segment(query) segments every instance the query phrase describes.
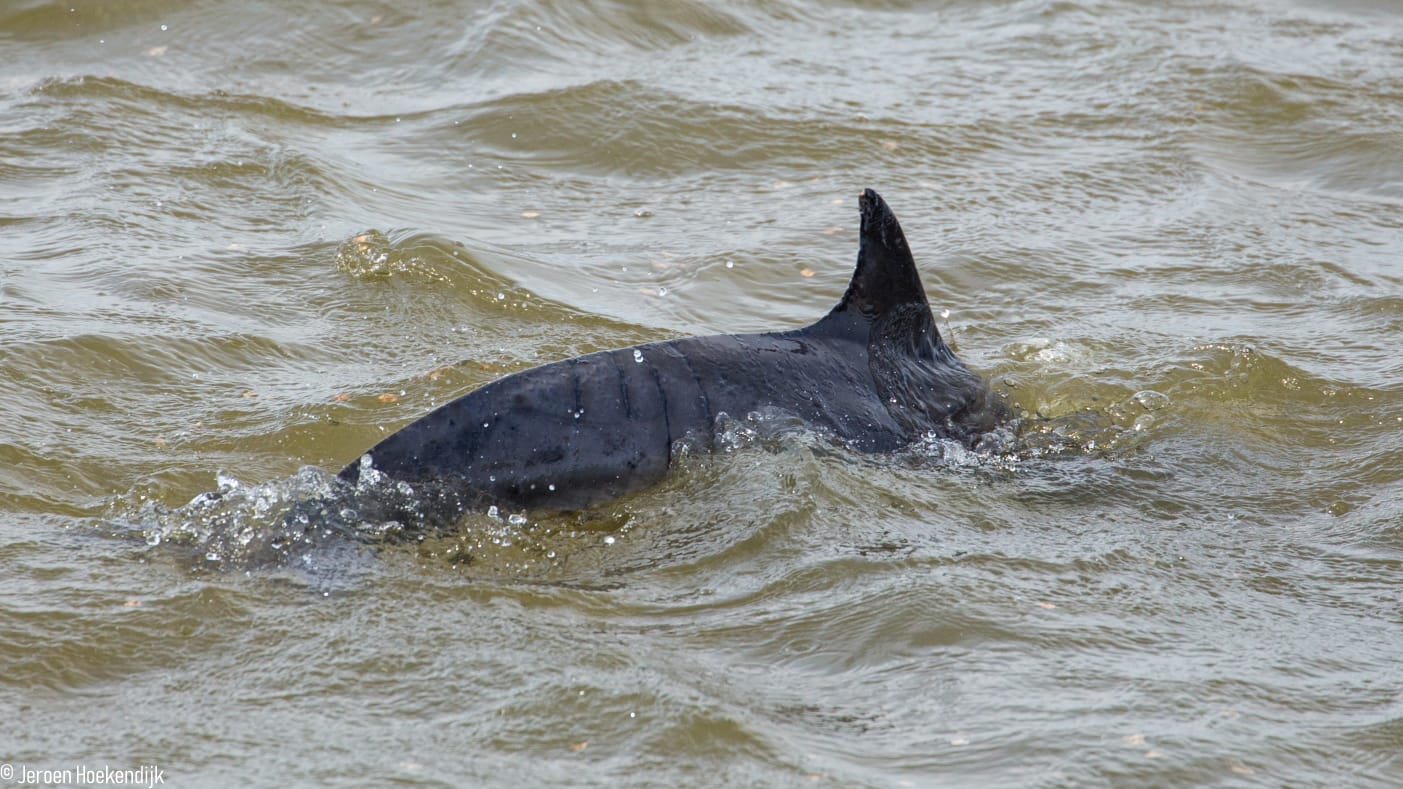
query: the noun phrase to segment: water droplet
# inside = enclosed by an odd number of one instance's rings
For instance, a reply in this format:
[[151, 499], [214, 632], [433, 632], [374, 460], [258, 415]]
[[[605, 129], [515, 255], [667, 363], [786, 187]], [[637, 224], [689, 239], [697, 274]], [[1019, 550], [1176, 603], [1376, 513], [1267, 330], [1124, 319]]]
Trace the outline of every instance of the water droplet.
[[509, 516], [508, 521], [511, 525], [520, 526], [527, 523], [527, 517], [523, 514], [519, 513], [515, 513]]
[[668, 292], [667, 288], [660, 285], [657, 289], [657, 294], [660, 296], [666, 296]]
[[490, 505], [487, 512], [488, 517], [495, 519], [499, 519], [499, 508], [495, 505]]
[[645, 360], [641, 351], [636, 348], [633, 352], [633, 358], [636, 363], [641, 363]]
[[730, 260], [726, 260], [725, 263], [725, 267], [729, 269], [734, 268], [734, 262]]
[[146, 543], [150, 546], [158, 546], [162, 540], [161, 534], [157, 531], [151, 531], [146, 536]]
[[161, 24], [160, 28], [163, 32], [168, 30], [168, 26], [165, 24]]
[[603, 541], [607, 545], [611, 545], [615, 543], [615, 538], [612, 536], [606, 536]]
[[548, 490], [551, 491], [555, 491], [557, 486], [553, 483], [552, 483], [548, 485]]

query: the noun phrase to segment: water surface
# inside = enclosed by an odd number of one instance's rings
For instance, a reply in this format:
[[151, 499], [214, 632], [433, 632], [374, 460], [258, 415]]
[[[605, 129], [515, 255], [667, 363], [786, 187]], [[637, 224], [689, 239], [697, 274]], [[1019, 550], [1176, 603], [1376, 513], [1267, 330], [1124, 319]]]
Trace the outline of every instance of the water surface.
[[[1392, 3], [1249, 0], [925, 2], [278, 3], [29, 0], [0, 8], [0, 393], [10, 410], [0, 433], [0, 708], [10, 710], [0, 758], [32, 769], [159, 764], [171, 785], [312, 784], [676, 786], [1395, 785], [1403, 781], [1403, 361], [1403, 14]], [[981, 457], [933, 442], [891, 458], [860, 457], [808, 435], [763, 436], [738, 423], [718, 456], [688, 457], [664, 484], [583, 515], [472, 514], [457, 530], [369, 545], [283, 528], [282, 513], [375, 440], [447, 399], [508, 372], [585, 352], [677, 336], [804, 326], [832, 307], [852, 272], [860, 188], [880, 190], [902, 220], [945, 336], [1030, 418], [1017, 452]]]

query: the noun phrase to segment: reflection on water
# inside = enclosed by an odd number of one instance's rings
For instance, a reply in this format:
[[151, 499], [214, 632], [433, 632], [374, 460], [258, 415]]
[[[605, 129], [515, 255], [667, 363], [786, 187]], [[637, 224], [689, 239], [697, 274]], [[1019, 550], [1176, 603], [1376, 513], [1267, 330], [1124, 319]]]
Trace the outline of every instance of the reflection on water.
[[[1, 698], [25, 723], [4, 760], [37, 768], [157, 763], [180, 782], [630, 785], [1393, 784], [1403, 767], [1397, 668], [1403, 528], [1403, 397], [1399, 122], [1403, 18], [1390, 3], [1265, 0], [1126, 2], [462, 2], [420, 7], [262, 3], [34, 2], [0, 8], [0, 393], [10, 410], [0, 437], [0, 549], [8, 574], [0, 615]], [[718, 454], [685, 453], [662, 484], [587, 513], [475, 512], [426, 530], [421, 491], [340, 491], [330, 474], [390, 431], [475, 386], [535, 364], [668, 337], [806, 326], [833, 306], [851, 274], [859, 188], [878, 188], [901, 217], [944, 333], [1023, 415], [978, 452], [933, 440], [892, 456], [859, 456], [814, 435], [734, 414]]]

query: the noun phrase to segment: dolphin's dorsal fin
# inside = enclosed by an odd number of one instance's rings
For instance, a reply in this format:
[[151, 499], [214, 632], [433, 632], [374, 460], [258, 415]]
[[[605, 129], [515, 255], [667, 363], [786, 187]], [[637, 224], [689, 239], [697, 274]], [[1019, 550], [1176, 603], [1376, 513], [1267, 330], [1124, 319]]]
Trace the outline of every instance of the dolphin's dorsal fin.
[[859, 198], [861, 219], [859, 248], [855, 272], [845, 293], [835, 308], [814, 327], [861, 324], [868, 326], [895, 311], [900, 311], [909, 317], [923, 314], [924, 320], [917, 318], [917, 323], [928, 323], [930, 332], [935, 331], [927, 300], [907, 242], [898, 221], [885, 202], [875, 191], [866, 188]]

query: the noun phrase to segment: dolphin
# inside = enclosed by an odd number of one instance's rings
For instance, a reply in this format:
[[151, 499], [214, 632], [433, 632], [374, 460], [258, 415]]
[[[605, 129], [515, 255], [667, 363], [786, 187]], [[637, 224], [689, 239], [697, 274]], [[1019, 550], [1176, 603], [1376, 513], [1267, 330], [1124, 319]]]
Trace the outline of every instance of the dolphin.
[[940, 337], [909, 247], [896, 218], [878, 193], [867, 188], [859, 197], [861, 224], [856, 270], [844, 295], [829, 313], [808, 327], [778, 332], [690, 337], [597, 352], [524, 370], [487, 384], [441, 406], [382, 440], [337, 475], [352, 484], [364, 477], [433, 488], [450, 494], [459, 509], [489, 505], [556, 510], [579, 510], [651, 485], [666, 476], [677, 441], [710, 450], [720, 418], [779, 412], [862, 453], [888, 452], [929, 437], [949, 438], [971, 446], [1009, 417], [1008, 407], [978, 375], [964, 366]]

